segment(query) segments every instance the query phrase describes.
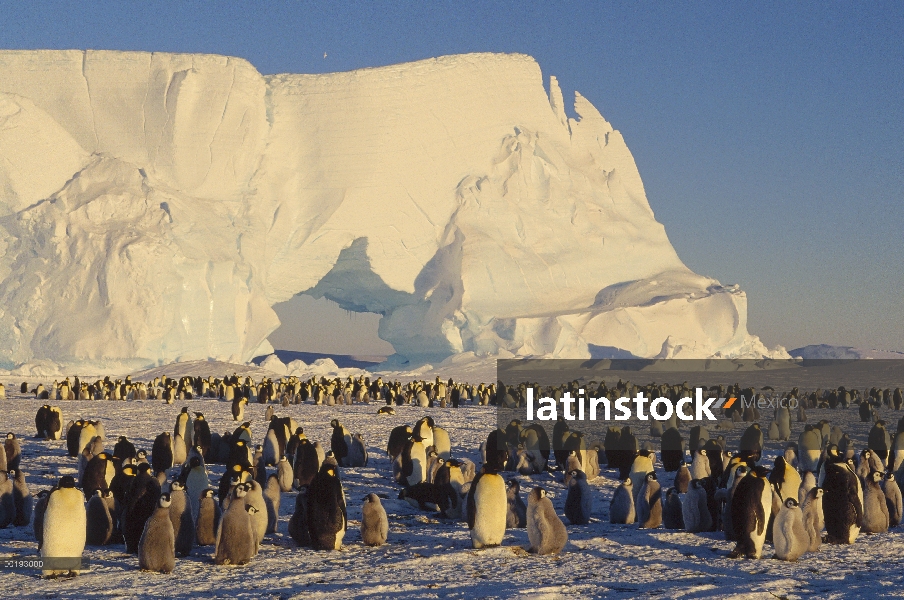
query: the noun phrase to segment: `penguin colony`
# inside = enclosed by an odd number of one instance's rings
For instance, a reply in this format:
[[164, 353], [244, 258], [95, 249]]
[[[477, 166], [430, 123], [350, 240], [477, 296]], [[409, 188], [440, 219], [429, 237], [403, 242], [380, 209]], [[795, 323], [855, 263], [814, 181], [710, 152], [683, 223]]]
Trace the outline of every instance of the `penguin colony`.
[[[796, 443], [791, 441], [791, 413], [780, 407], [767, 430], [769, 440], [787, 442], [784, 454], [769, 464], [764, 459], [764, 432], [757, 422], [745, 429], [735, 452], [728, 452], [723, 436], [712, 439], [704, 426], [690, 427], [687, 446], [677, 422], [659, 423], [662, 470], [652, 449], [640, 447], [629, 427], [610, 427], [603, 442], [592, 442], [560, 420], [549, 437], [543, 427], [516, 422], [490, 432], [481, 449], [481, 464], [454, 455], [449, 434], [430, 417], [390, 429], [386, 449], [401, 499], [442, 518], [466, 522], [474, 549], [502, 545], [506, 529], [526, 528], [532, 554], [557, 554], [567, 546], [566, 522], [576, 527], [593, 521], [596, 489], [587, 484], [601, 475], [601, 462], [621, 480], [608, 502], [610, 523], [649, 529], [662, 527], [692, 532], [721, 531], [737, 545], [729, 557], [762, 558], [766, 542], [772, 542], [775, 558], [793, 561], [827, 543], [853, 544], [860, 534], [884, 533], [901, 522], [902, 502], [897, 480], [904, 465], [904, 418], [893, 436], [878, 418], [869, 433], [868, 447], [857, 453], [845, 432], [825, 422], [804, 425]], [[254, 381], [233, 376], [222, 380], [185, 377], [177, 381], [164, 378], [145, 384], [131, 381], [61, 382], [31, 390], [39, 400], [106, 399], [158, 399], [171, 404], [177, 400], [212, 396], [231, 403], [234, 422], [243, 421], [248, 402], [269, 403], [263, 443], [254, 447], [250, 420], [221, 435], [213, 432], [202, 413], [182, 409], [173, 428], [156, 436], [149, 456], [122, 436], [108, 452], [103, 422], [81, 419], [64, 424], [60, 406], [44, 404], [35, 417], [36, 438], [66, 441], [66, 451], [78, 461], [78, 477], [63, 476], [56, 487], [31, 496], [22, 471], [19, 439], [11, 432], [5, 441], [0, 477], [0, 526], [26, 526], [34, 520], [34, 533], [44, 556], [80, 556], [86, 545], [124, 544], [143, 570], [171, 573], [178, 559], [207, 546], [215, 564], [240, 565], [253, 561], [267, 535], [276, 531], [282, 494], [296, 492], [288, 532], [298, 545], [321, 550], [340, 550], [349, 525], [341, 469], [368, 467], [366, 440], [334, 418], [328, 447], [308, 439], [293, 418], [278, 416], [271, 404], [340, 404], [386, 402], [377, 413], [388, 419], [394, 415], [393, 405], [457, 406], [463, 403], [520, 405], [525, 387], [504, 389], [444, 382], [400, 384], [366, 380]], [[806, 408], [827, 407], [870, 406], [869, 421], [901, 395], [872, 390], [865, 394], [843, 389], [800, 395], [799, 424]], [[388, 516], [377, 493], [362, 498], [361, 542], [369, 546], [383, 545], [391, 535]], [[560, 473], [561, 485], [527, 489], [525, 504], [519, 480], [505, 473], [525, 475]], [[725, 416], [734, 423], [760, 417], [752, 411], [728, 410]], [[211, 485], [208, 464], [226, 466], [217, 488]], [[554, 509], [549, 494], [565, 496], [564, 520]], [[659, 481], [674, 472], [671, 487]], [[728, 387], [721, 394], [741, 393]]]

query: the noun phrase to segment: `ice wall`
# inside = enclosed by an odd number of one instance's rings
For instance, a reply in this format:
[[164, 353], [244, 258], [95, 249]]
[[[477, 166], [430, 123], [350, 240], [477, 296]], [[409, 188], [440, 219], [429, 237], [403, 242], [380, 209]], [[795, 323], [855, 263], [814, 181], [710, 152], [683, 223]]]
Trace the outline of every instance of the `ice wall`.
[[538, 63], [524, 55], [471, 54], [336, 74], [262, 76], [245, 60], [217, 56], [80, 51], [1, 51], [0, 60], [0, 264], [0, 367], [43, 358], [66, 364], [125, 364], [136, 367], [193, 359], [244, 361], [270, 350], [266, 337], [280, 324], [270, 306], [301, 292], [331, 298], [347, 309], [382, 313], [380, 335], [411, 361], [438, 360], [456, 353], [590, 357], [596, 346], [616, 346], [639, 356], [761, 355], [770, 353], [746, 328], [746, 298], [740, 290], [691, 273], [680, 261], [648, 204], [635, 163], [621, 136], [584, 97], [575, 95], [576, 120], [565, 117], [563, 96], [554, 77], [547, 97]]

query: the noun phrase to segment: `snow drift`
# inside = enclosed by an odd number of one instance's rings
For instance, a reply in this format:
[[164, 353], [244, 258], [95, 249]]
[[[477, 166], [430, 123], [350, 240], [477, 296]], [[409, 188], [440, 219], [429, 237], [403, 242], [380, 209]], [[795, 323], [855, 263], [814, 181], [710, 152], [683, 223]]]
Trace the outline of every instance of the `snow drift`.
[[623, 139], [587, 100], [575, 94], [576, 120], [566, 116], [562, 94], [554, 76], [547, 96], [537, 62], [525, 55], [471, 54], [336, 74], [263, 76], [245, 60], [218, 56], [96, 51], [1, 51], [0, 56], [0, 332], [0, 367], [44, 359], [71, 365], [148, 367], [178, 360], [215, 359], [240, 363], [273, 350], [266, 338], [280, 324], [271, 306], [301, 293], [330, 298], [349, 310], [382, 313], [379, 334], [409, 361], [438, 361], [455, 354], [592, 357], [597, 347], [615, 347], [640, 357], [787, 356], [781, 348], [771, 352], [746, 331], [746, 294], [686, 269], [651, 211], [634, 160]]

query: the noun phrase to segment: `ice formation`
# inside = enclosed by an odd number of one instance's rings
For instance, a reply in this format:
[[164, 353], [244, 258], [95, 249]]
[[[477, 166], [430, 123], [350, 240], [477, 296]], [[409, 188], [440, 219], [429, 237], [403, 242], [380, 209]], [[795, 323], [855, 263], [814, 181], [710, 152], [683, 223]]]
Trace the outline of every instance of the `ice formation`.
[[1, 51], [0, 62], [0, 368], [44, 359], [70, 365], [126, 365], [136, 368], [201, 358], [243, 362], [272, 350], [266, 338], [280, 324], [271, 306], [301, 293], [330, 298], [346, 309], [381, 313], [380, 336], [410, 361], [437, 361], [456, 354], [590, 357], [611, 346], [638, 356], [786, 356], [782, 348], [771, 351], [747, 331], [745, 292], [691, 272], [680, 260], [648, 204], [638, 170], [621, 134], [582, 96], [575, 94], [576, 119], [566, 117], [562, 92], [553, 76], [547, 96], [538, 64], [526, 55], [471, 54], [334, 74], [263, 76], [245, 60], [223, 56], [97, 51]]

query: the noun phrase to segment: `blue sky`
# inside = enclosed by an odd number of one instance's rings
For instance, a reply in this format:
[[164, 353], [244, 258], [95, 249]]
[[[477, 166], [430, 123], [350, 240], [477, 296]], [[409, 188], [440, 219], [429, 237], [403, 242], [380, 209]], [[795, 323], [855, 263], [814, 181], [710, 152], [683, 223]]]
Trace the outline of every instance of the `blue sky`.
[[319, 3], [147, 2], [138, 3], [0, 2], [0, 48], [82, 48], [215, 53], [245, 57], [263, 73], [340, 71], [473, 51], [522, 52], [536, 57], [545, 75], [557, 75], [567, 99], [576, 88], [623, 134], [635, 157], [651, 205], [684, 262], [696, 272], [741, 285], [749, 297], [749, 329], [770, 345], [838, 344], [904, 351], [904, 2], [824, 3], [646, 3], [406, 2]]

